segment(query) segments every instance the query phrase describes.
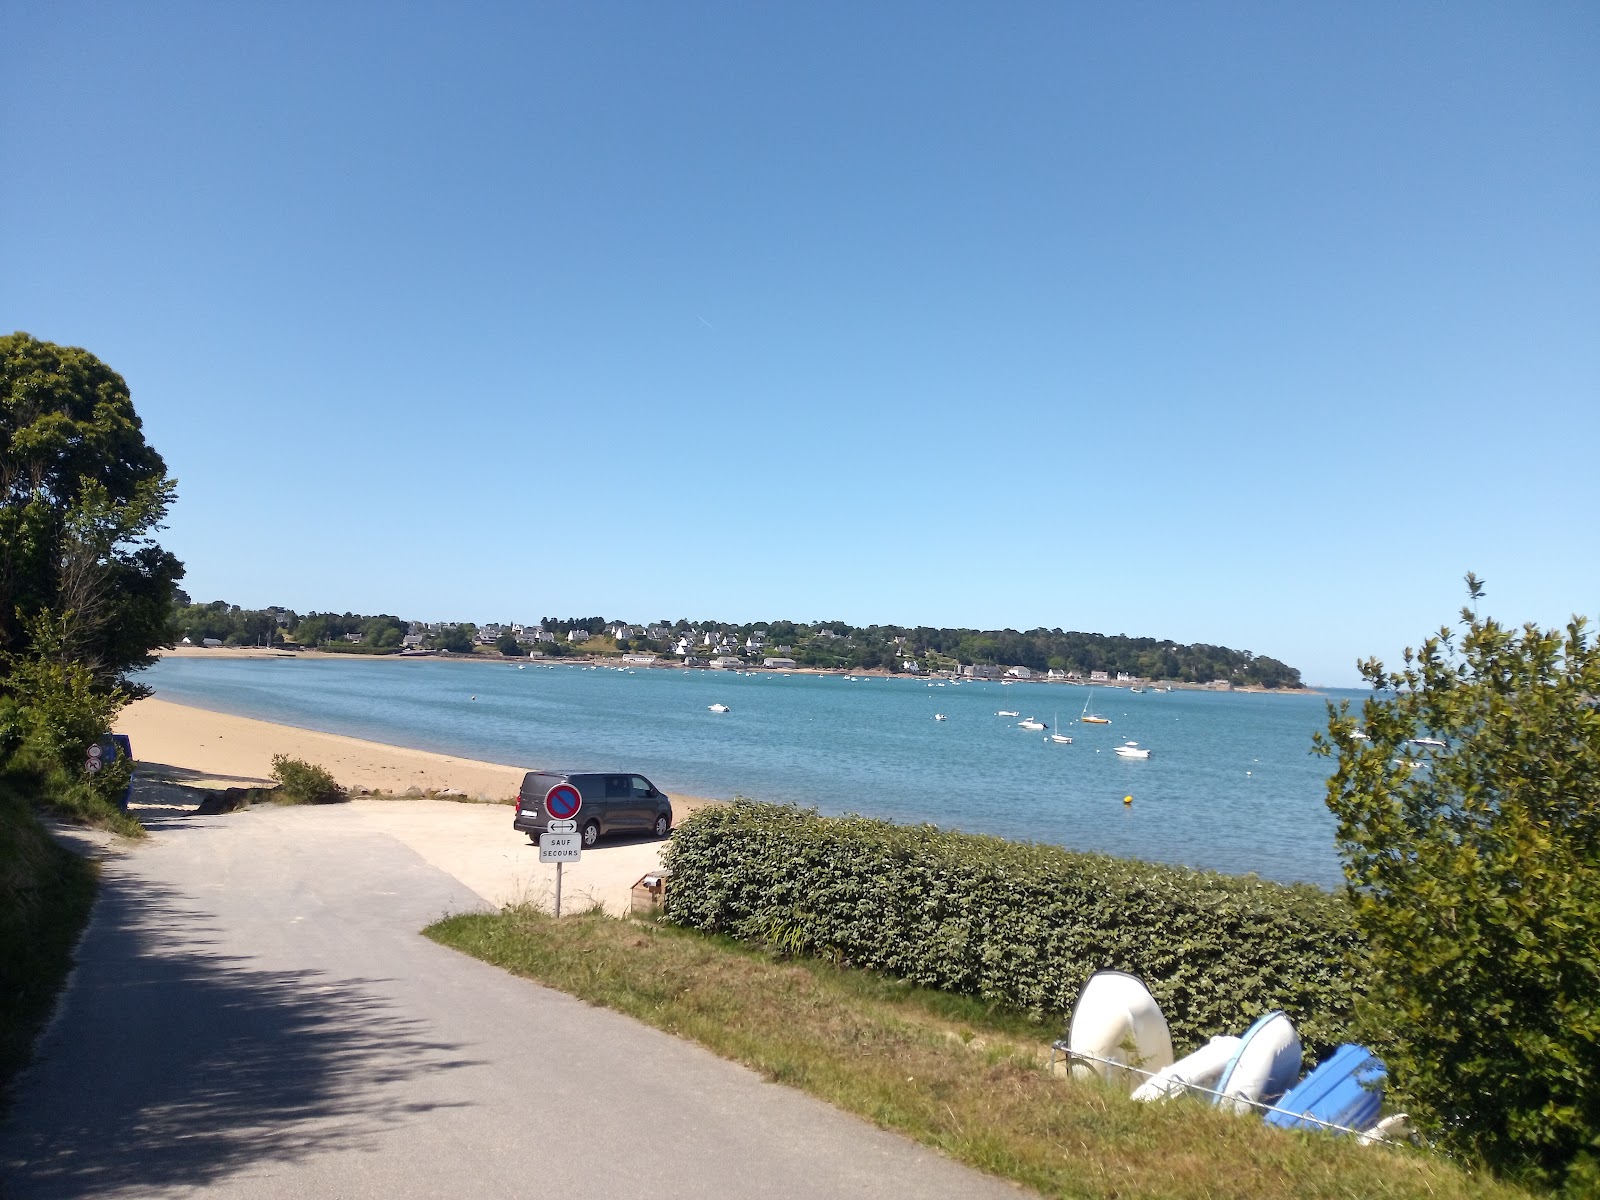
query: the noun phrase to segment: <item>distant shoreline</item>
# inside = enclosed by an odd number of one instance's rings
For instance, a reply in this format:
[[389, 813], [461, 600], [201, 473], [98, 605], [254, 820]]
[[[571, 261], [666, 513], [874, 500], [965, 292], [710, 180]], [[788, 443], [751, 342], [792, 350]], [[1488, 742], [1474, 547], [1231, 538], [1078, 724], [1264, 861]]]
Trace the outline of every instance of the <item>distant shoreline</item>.
[[[620, 656], [571, 655], [558, 658], [509, 657], [472, 654], [403, 655], [399, 654], [350, 654], [312, 649], [285, 650], [261, 647], [204, 647], [192, 646], [163, 647], [154, 652], [156, 657], [189, 658], [275, 659], [312, 658], [324, 661], [398, 660], [404, 657], [436, 659], [440, 661], [556, 665], [621, 665]], [[768, 668], [746, 663], [742, 669], [776, 674], [889, 678], [933, 678], [875, 668], [859, 669], [803, 667]], [[1173, 690], [1241, 694], [1319, 696], [1325, 693], [1309, 686], [1269, 688], [1254, 684], [1228, 688], [1175, 681], [1159, 685], [1163, 690], [1170, 686]], [[1017, 680], [973, 680], [969, 682], [1019, 683], [1124, 690], [1129, 685], [1033, 678]], [[665, 658], [638, 669], [725, 670], [701, 665], [690, 666]]]

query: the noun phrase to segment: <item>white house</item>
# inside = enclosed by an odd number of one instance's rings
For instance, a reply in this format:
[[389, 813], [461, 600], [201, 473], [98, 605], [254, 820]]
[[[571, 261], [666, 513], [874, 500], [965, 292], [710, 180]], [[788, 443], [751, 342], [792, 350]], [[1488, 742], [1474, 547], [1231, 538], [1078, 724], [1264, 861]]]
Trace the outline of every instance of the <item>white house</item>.
[[719, 656], [712, 659], [709, 665], [714, 669], [730, 669], [742, 667], [744, 663], [740, 658], [731, 656]]
[[773, 669], [792, 669], [797, 665], [794, 659], [785, 657], [770, 656], [763, 659], [763, 667]]
[[1001, 670], [999, 666], [987, 664], [976, 664], [963, 667], [961, 672], [964, 677], [976, 679], [997, 679], [1001, 677]]
[[589, 641], [592, 636], [587, 629], [579, 628], [575, 628], [570, 631], [568, 635], [568, 640], [570, 644], [580, 644]]
[[657, 661], [657, 655], [649, 653], [630, 653], [621, 656], [620, 661], [625, 664], [637, 666], [651, 666]]
[[1090, 674], [1090, 682], [1109, 682], [1109, 676], [1107, 672], [1103, 670], [1093, 670]]
[[1028, 679], [1032, 678], [1033, 673], [1028, 667], [1018, 665], [1008, 668], [1004, 673], [1006, 677], [1017, 679]]

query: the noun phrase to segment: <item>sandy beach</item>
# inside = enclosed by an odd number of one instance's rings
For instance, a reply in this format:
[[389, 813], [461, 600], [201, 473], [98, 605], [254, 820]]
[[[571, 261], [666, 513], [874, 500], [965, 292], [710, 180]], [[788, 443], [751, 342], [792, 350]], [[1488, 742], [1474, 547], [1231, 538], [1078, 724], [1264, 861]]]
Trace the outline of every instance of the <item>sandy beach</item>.
[[[422, 793], [454, 793], [481, 800], [510, 801], [521, 783], [523, 768], [453, 757], [228, 715], [148, 697], [124, 708], [114, 728], [129, 736], [138, 765], [132, 807], [157, 837], [174, 836], [174, 822], [185, 820], [208, 790], [270, 785], [272, 756], [282, 754], [322, 766], [358, 797], [347, 804], [301, 809], [290, 814], [312, 838], [380, 833], [402, 842], [431, 865], [452, 875], [494, 907], [529, 900], [548, 908], [554, 897], [554, 866], [538, 864], [538, 848], [513, 829], [510, 803], [469, 803], [420, 797]], [[618, 915], [628, 908], [632, 884], [657, 867], [663, 843], [650, 839], [607, 839], [563, 871], [564, 909], [596, 902]], [[675, 821], [716, 801], [673, 795]], [[242, 811], [204, 820], [248, 821], [259, 817], [255, 811]], [[359, 791], [390, 793], [395, 799], [360, 798]]]

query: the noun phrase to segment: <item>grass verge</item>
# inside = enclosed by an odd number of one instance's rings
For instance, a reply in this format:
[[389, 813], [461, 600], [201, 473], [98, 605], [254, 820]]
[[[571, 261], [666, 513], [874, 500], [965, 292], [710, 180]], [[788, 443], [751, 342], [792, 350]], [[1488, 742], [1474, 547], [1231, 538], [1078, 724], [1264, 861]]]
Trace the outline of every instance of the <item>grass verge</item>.
[[445, 918], [424, 933], [448, 946], [679, 1036], [989, 1173], [1059, 1197], [1274, 1200], [1291, 1193], [1299, 1200], [1508, 1200], [1528, 1194], [1422, 1153], [1356, 1146], [1351, 1140], [1280, 1131], [1197, 1104], [1137, 1105], [1112, 1089], [1048, 1074], [1043, 1068], [1054, 1029], [965, 997], [929, 991], [873, 974], [806, 960], [783, 961], [758, 948], [654, 923], [615, 920], [597, 912], [561, 920], [527, 907]]
[[74, 947], [92, 909], [97, 883], [97, 866], [60, 847], [39, 823], [25, 797], [12, 785], [0, 779], [0, 1113], [6, 1109], [13, 1077], [29, 1060], [34, 1039], [51, 1012], [55, 998], [72, 965]]

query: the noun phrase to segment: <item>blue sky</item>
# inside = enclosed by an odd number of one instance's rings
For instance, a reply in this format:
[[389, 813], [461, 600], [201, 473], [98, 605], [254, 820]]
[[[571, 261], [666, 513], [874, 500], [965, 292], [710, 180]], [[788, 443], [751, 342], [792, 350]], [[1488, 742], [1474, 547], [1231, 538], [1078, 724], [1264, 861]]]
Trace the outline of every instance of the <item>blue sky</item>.
[[1456, 614], [1468, 568], [1489, 580], [1489, 611], [1514, 622], [1600, 615], [1600, 137], [1600, 8], [1587, 4], [1122, 5], [744, 4], [396, 5], [35, 4], [12, 2], [1, 52], [0, 327], [89, 348], [120, 371], [181, 489], [166, 536], [197, 599], [476, 620], [588, 614], [1082, 629], [1227, 644], [1290, 661], [1312, 682], [1352, 684], [1358, 657], [1392, 657]]

